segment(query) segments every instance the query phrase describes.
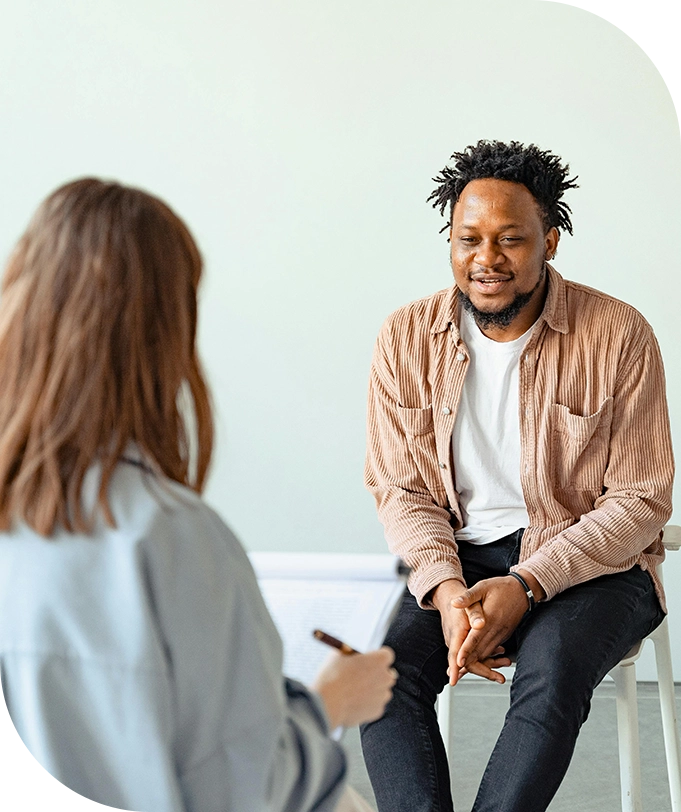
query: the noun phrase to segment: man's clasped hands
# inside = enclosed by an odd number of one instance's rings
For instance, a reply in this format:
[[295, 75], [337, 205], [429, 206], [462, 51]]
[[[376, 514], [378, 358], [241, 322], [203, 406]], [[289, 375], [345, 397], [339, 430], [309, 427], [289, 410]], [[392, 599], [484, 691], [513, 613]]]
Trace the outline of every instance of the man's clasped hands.
[[[469, 589], [456, 579], [445, 580], [436, 587], [431, 596], [432, 603], [440, 613], [445, 641], [449, 648], [448, 661], [448, 673], [451, 685], [455, 685], [464, 674], [472, 673], [502, 684], [506, 678], [496, 669], [512, 664], [502, 644], [508, 639], [519, 624], [528, 609], [528, 598], [521, 583], [511, 575], [481, 580]], [[545, 592], [535, 577], [525, 571], [519, 572], [529, 585], [537, 601], [545, 597]]]

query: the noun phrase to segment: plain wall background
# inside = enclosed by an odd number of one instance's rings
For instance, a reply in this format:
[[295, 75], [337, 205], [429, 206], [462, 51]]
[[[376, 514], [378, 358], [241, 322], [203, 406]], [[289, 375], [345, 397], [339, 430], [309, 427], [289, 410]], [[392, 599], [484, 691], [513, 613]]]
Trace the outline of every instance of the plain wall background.
[[[681, 385], [676, 354], [680, 292], [678, 243], [681, 167], [678, 124], [669, 92], [648, 57], [632, 40], [604, 20], [571, 6], [530, 0], [469, 3], [437, 0], [427, 3], [351, 0], [338, 4], [307, 0], [213, 3], [206, 0], [111, 0], [44, 3], [5, 4], [0, 39], [0, 200], [0, 254], [5, 258], [40, 199], [63, 181], [90, 173], [142, 186], [167, 199], [193, 229], [207, 262], [202, 297], [200, 344], [217, 406], [218, 440], [207, 496], [250, 549], [384, 551], [383, 532], [362, 482], [366, 382], [373, 341], [383, 318], [397, 306], [451, 284], [446, 237], [437, 233], [444, 222], [425, 202], [435, 175], [454, 151], [483, 137], [533, 142], [564, 156], [582, 186], [569, 194], [576, 237], [564, 236], [554, 265], [564, 276], [600, 288], [637, 306], [654, 327], [665, 359], [677, 458], [681, 428]], [[681, 598], [677, 598], [681, 559], [667, 565], [676, 675], [681, 680]], [[646, 662], [639, 678], [654, 677]]]

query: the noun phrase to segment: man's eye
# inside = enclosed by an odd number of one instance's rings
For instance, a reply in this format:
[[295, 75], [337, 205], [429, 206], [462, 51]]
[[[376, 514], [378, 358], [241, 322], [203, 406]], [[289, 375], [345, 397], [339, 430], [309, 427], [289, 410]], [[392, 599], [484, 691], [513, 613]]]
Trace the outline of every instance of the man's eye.
[[467, 243], [473, 243], [476, 241], [474, 237], [461, 237], [458, 239], [462, 242]]
[[502, 242], [509, 243], [514, 242], [518, 242], [522, 240], [522, 238], [518, 237], [504, 237], [503, 239], [502, 237]]

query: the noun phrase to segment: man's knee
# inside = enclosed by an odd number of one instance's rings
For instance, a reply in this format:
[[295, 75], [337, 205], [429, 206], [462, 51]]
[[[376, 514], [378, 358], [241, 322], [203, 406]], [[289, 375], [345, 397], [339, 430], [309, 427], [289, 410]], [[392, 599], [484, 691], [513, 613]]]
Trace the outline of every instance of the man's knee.
[[395, 687], [395, 692], [403, 692], [411, 696], [418, 697], [424, 692], [438, 694], [447, 679], [447, 648], [444, 641], [439, 613], [432, 611], [420, 609], [412, 595], [406, 595], [395, 618], [388, 631], [385, 641], [395, 652], [396, 659], [394, 664], [400, 676]]
[[572, 729], [576, 732], [586, 720], [589, 715], [593, 693], [598, 681], [583, 673], [575, 674], [567, 663], [563, 663], [561, 667], [529, 670], [524, 668], [516, 671], [511, 688], [511, 711], [521, 715], [528, 720], [547, 728], [558, 735]]

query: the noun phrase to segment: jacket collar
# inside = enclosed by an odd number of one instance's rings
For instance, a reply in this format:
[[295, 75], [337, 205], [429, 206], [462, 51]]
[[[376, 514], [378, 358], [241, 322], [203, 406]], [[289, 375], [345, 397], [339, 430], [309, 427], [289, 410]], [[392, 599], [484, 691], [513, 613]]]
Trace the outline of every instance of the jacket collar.
[[569, 333], [569, 328], [567, 312], [567, 289], [565, 281], [561, 275], [547, 262], [548, 274], [548, 289], [546, 301], [540, 318], [544, 319], [549, 327], [558, 332], [565, 334]]
[[[565, 279], [547, 262], [548, 276], [548, 289], [545, 304], [538, 320], [544, 320], [551, 329], [564, 334], [569, 332], [567, 313], [567, 295]], [[431, 330], [432, 335], [451, 330], [455, 333], [455, 339], [459, 339], [459, 316], [458, 297], [459, 289], [455, 285], [446, 290], [438, 306]]]

